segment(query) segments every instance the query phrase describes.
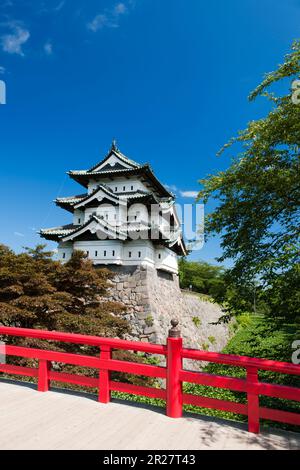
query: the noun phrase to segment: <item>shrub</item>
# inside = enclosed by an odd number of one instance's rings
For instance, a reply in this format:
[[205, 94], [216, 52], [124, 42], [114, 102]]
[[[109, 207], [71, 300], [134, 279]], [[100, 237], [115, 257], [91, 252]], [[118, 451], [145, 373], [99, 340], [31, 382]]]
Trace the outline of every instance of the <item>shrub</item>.
[[199, 328], [202, 324], [202, 320], [198, 317], [193, 317], [193, 319], [192, 320], [196, 327]]

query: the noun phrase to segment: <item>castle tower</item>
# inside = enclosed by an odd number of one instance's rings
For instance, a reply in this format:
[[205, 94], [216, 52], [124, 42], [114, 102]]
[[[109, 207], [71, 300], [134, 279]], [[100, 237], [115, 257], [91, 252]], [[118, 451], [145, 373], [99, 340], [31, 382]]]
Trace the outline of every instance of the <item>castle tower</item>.
[[74, 196], [59, 198], [55, 201], [58, 206], [72, 213], [73, 221], [68, 225], [40, 230], [40, 234], [43, 238], [58, 242], [58, 257], [60, 261], [65, 262], [70, 258], [74, 250], [83, 250], [96, 266], [105, 266], [116, 271], [126, 272], [141, 267], [147, 267], [173, 274], [178, 274], [177, 255], [186, 255], [186, 250], [181, 231], [181, 226], [176, 212], [174, 195], [167, 190], [159, 181], [154, 174], [149, 164], [138, 164], [121, 153], [114, 140], [110, 150], [103, 160], [87, 170], [69, 171], [69, 176], [85, 188], [85, 193]]
[[[159, 182], [148, 164], [139, 164], [124, 156], [113, 141], [110, 151], [102, 161], [88, 170], [70, 171], [68, 175], [86, 189], [84, 193], [74, 196], [59, 198], [55, 201], [58, 206], [70, 212], [73, 218], [72, 222], [68, 225], [40, 230], [40, 234], [43, 238], [58, 242], [58, 256], [61, 263], [69, 260], [74, 250], [84, 251], [96, 267], [106, 267], [115, 272], [109, 294], [109, 299], [119, 301], [126, 305], [125, 317], [131, 325], [131, 332], [128, 338], [161, 343], [165, 340], [172, 317], [180, 319], [184, 341], [191, 347], [197, 347], [207, 341], [207, 337], [215, 337], [217, 342], [210, 348], [219, 351], [225, 346], [229, 335], [227, 325], [213, 325], [223, 313], [219, 307], [182, 292], [179, 287], [177, 257], [187, 254], [181, 231], [181, 225], [176, 212], [174, 195]], [[200, 318], [201, 329], [194, 322], [195, 316]]]

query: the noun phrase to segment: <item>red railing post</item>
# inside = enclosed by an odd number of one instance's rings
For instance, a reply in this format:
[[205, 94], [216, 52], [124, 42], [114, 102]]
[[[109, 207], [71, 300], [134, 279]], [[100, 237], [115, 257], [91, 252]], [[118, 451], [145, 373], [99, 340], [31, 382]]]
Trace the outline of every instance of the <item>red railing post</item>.
[[[99, 372], [99, 388], [98, 401], [102, 403], [109, 403], [111, 399], [110, 384], [110, 371], [106, 369], [100, 369]], [[111, 358], [111, 347], [109, 346], [101, 346], [100, 359], [106, 360], [110, 360]]]
[[258, 434], [260, 430], [259, 415], [259, 397], [257, 393], [253, 389], [253, 385], [256, 385], [258, 382], [258, 372], [257, 368], [253, 367], [247, 367], [247, 387], [249, 391], [247, 392], [248, 412], [248, 430], [249, 432]]
[[47, 392], [49, 389], [50, 382], [49, 377], [49, 373], [51, 365], [51, 362], [44, 359], [40, 359], [39, 361], [38, 380], [38, 391], [41, 392]]
[[167, 340], [167, 382], [166, 387], [167, 395], [166, 412], [168, 417], [177, 418], [182, 417], [183, 403], [182, 383], [180, 379], [180, 372], [182, 368], [182, 340], [179, 328], [177, 328], [178, 322], [177, 320], [172, 320], [171, 323], [172, 327], [169, 331], [169, 336]]

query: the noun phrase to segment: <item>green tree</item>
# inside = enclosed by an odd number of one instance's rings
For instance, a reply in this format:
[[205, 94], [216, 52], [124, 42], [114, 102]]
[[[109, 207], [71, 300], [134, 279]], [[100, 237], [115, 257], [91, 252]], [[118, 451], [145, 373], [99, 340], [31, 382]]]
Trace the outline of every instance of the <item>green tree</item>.
[[289, 85], [300, 76], [300, 42], [295, 42], [292, 51], [276, 71], [268, 74], [264, 80], [250, 96], [250, 101], [262, 95], [271, 101], [271, 110], [266, 117], [252, 122], [224, 147], [229, 148], [235, 143], [242, 145], [242, 151], [235, 156], [231, 165], [228, 169], [201, 181], [203, 187], [198, 198], [206, 202], [211, 198], [217, 199], [219, 205], [206, 219], [206, 232], [208, 236], [217, 234], [221, 236], [222, 255], [219, 259], [220, 263], [229, 258], [234, 260], [234, 266], [226, 272], [225, 279], [227, 283], [234, 291], [229, 307], [231, 311], [242, 306], [238, 303], [248, 298], [241, 295], [243, 291], [251, 295], [253, 283], [258, 284], [256, 291], [257, 299], [264, 307], [265, 311], [281, 322], [299, 320], [300, 305], [299, 234], [299, 199], [300, 195], [299, 174], [300, 122], [300, 105], [293, 103], [290, 90], [282, 96], [276, 96], [269, 91], [272, 84], [279, 81], [285, 86], [288, 78]]
[[[90, 261], [86, 259], [83, 252], [76, 251], [70, 261], [64, 265], [51, 259], [51, 253], [45, 250], [45, 245], [39, 245], [33, 249], [27, 247], [25, 253], [17, 254], [4, 245], [0, 245], [0, 324], [7, 326], [14, 326], [26, 328], [54, 330], [100, 336], [113, 337], [122, 337], [130, 331], [129, 323], [122, 317], [125, 312], [123, 304], [107, 300], [107, 295], [110, 279], [115, 275], [106, 269], [95, 269]], [[73, 344], [49, 342], [35, 339], [18, 338], [6, 337], [6, 341], [16, 345], [36, 347], [40, 348], [99, 356], [99, 348]], [[112, 377], [119, 380], [126, 381], [139, 385], [151, 384], [152, 380], [126, 374], [113, 373]], [[76, 367], [71, 365], [56, 365], [61, 371], [73, 373], [82, 373], [89, 376], [97, 377], [97, 371], [93, 369]], [[143, 363], [145, 358], [129, 352], [122, 351], [113, 353], [115, 358]], [[9, 361], [14, 364], [37, 367], [37, 363], [33, 360], [9, 357]], [[68, 386], [74, 388], [78, 386]]]
[[83, 252], [76, 251], [70, 261], [64, 265], [51, 259], [50, 252], [44, 251], [44, 246], [39, 246], [34, 249], [26, 249], [26, 252], [18, 255], [2, 245], [0, 249], [0, 322], [7, 326], [18, 326], [51, 330], [58, 330], [70, 332], [103, 336], [120, 336], [129, 331], [128, 323], [122, 318], [123, 305], [115, 302], [109, 302], [106, 298], [109, 280], [112, 275], [108, 270], [96, 270], [90, 261], [85, 259]]
[[208, 263], [201, 261], [197, 261], [195, 262], [186, 260], [184, 257], [179, 260], [179, 272], [180, 284], [183, 289], [191, 288], [189, 287], [192, 286], [192, 290], [204, 294], [209, 295], [215, 298], [224, 298], [226, 289], [223, 277], [224, 275], [224, 270], [222, 267], [214, 266]]

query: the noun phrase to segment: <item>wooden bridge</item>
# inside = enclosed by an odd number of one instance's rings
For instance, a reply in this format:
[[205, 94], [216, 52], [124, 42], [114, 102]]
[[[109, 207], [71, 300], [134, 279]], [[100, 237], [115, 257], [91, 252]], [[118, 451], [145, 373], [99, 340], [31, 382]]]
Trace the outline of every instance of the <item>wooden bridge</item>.
[[181, 419], [169, 419], [162, 411], [142, 405], [114, 400], [107, 405], [99, 403], [92, 395], [57, 390], [46, 393], [38, 393], [35, 386], [9, 382], [2, 379], [0, 383], [0, 450], [37, 450], [41, 449], [58, 450], [117, 450], [130, 450], [151, 449], [159, 450], [234, 449], [266, 449], [270, 450], [285, 449], [300, 449], [300, 435], [295, 433], [264, 431], [257, 435], [249, 433], [243, 424], [201, 416], [187, 415]]
[[[8, 381], [3, 378], [0, 382], [0, 449], [242, 449], [300, 449], [300, 434], [270, 431], [259, 434], [260, 418], [297, 425], [300, 425], [300, 414], [260, 407], [259, 394], [300, 402], [300, 388], [259, 382], [258, 370], [268, 370], [285, 374], [300, 375], [300, 365], [238, 356], [227, 355], [183, 348], [177, 322], [173, 320], [166, 346], [121, 340], [47, 331], [0, 327], [0, 334], [3, 338], [12, 337], [34, 338], [99, 347], [100, 357], [23, 347], [7, 344], [4, 348], [5, 355], [37, 359], [39, 364], [38, 369], [7, 364], [0, 364], [0, 372], [37, 378], [38, 386]], [[247, 404], [243, 404], [183, 393], [182, 387], [183, 381], [243, 392], [247, 395]], [[188, 371], [183, 368], [184, 358], [218, 363], [245, 368], [247, 374], [245, 379]], [[183, 415], [183, 404], [223, 410], [248, 416], [248, 433], [245, 425], [230, 421], [223, 421], [197, 415]], [[166, 367], [116, 360], [112, 358], [112, 350], [139, 351], [166, 357]], [[111, 380], [111, 371], [115, 371], [165, 379], [166, 383], [165, 389], [132, 385]], [[134, 403], [111, 401], [111, 390], [166, 400], [166, 411]], [[77, 384], [99, 389], [98, 401], [88, 394], [79, 394], [72, 391], [48, 391], [51, 381]], [[59, 372], [52, 369], [52, 362], [63, 363], [98, 369], [100, 377], [94, 378]]]

